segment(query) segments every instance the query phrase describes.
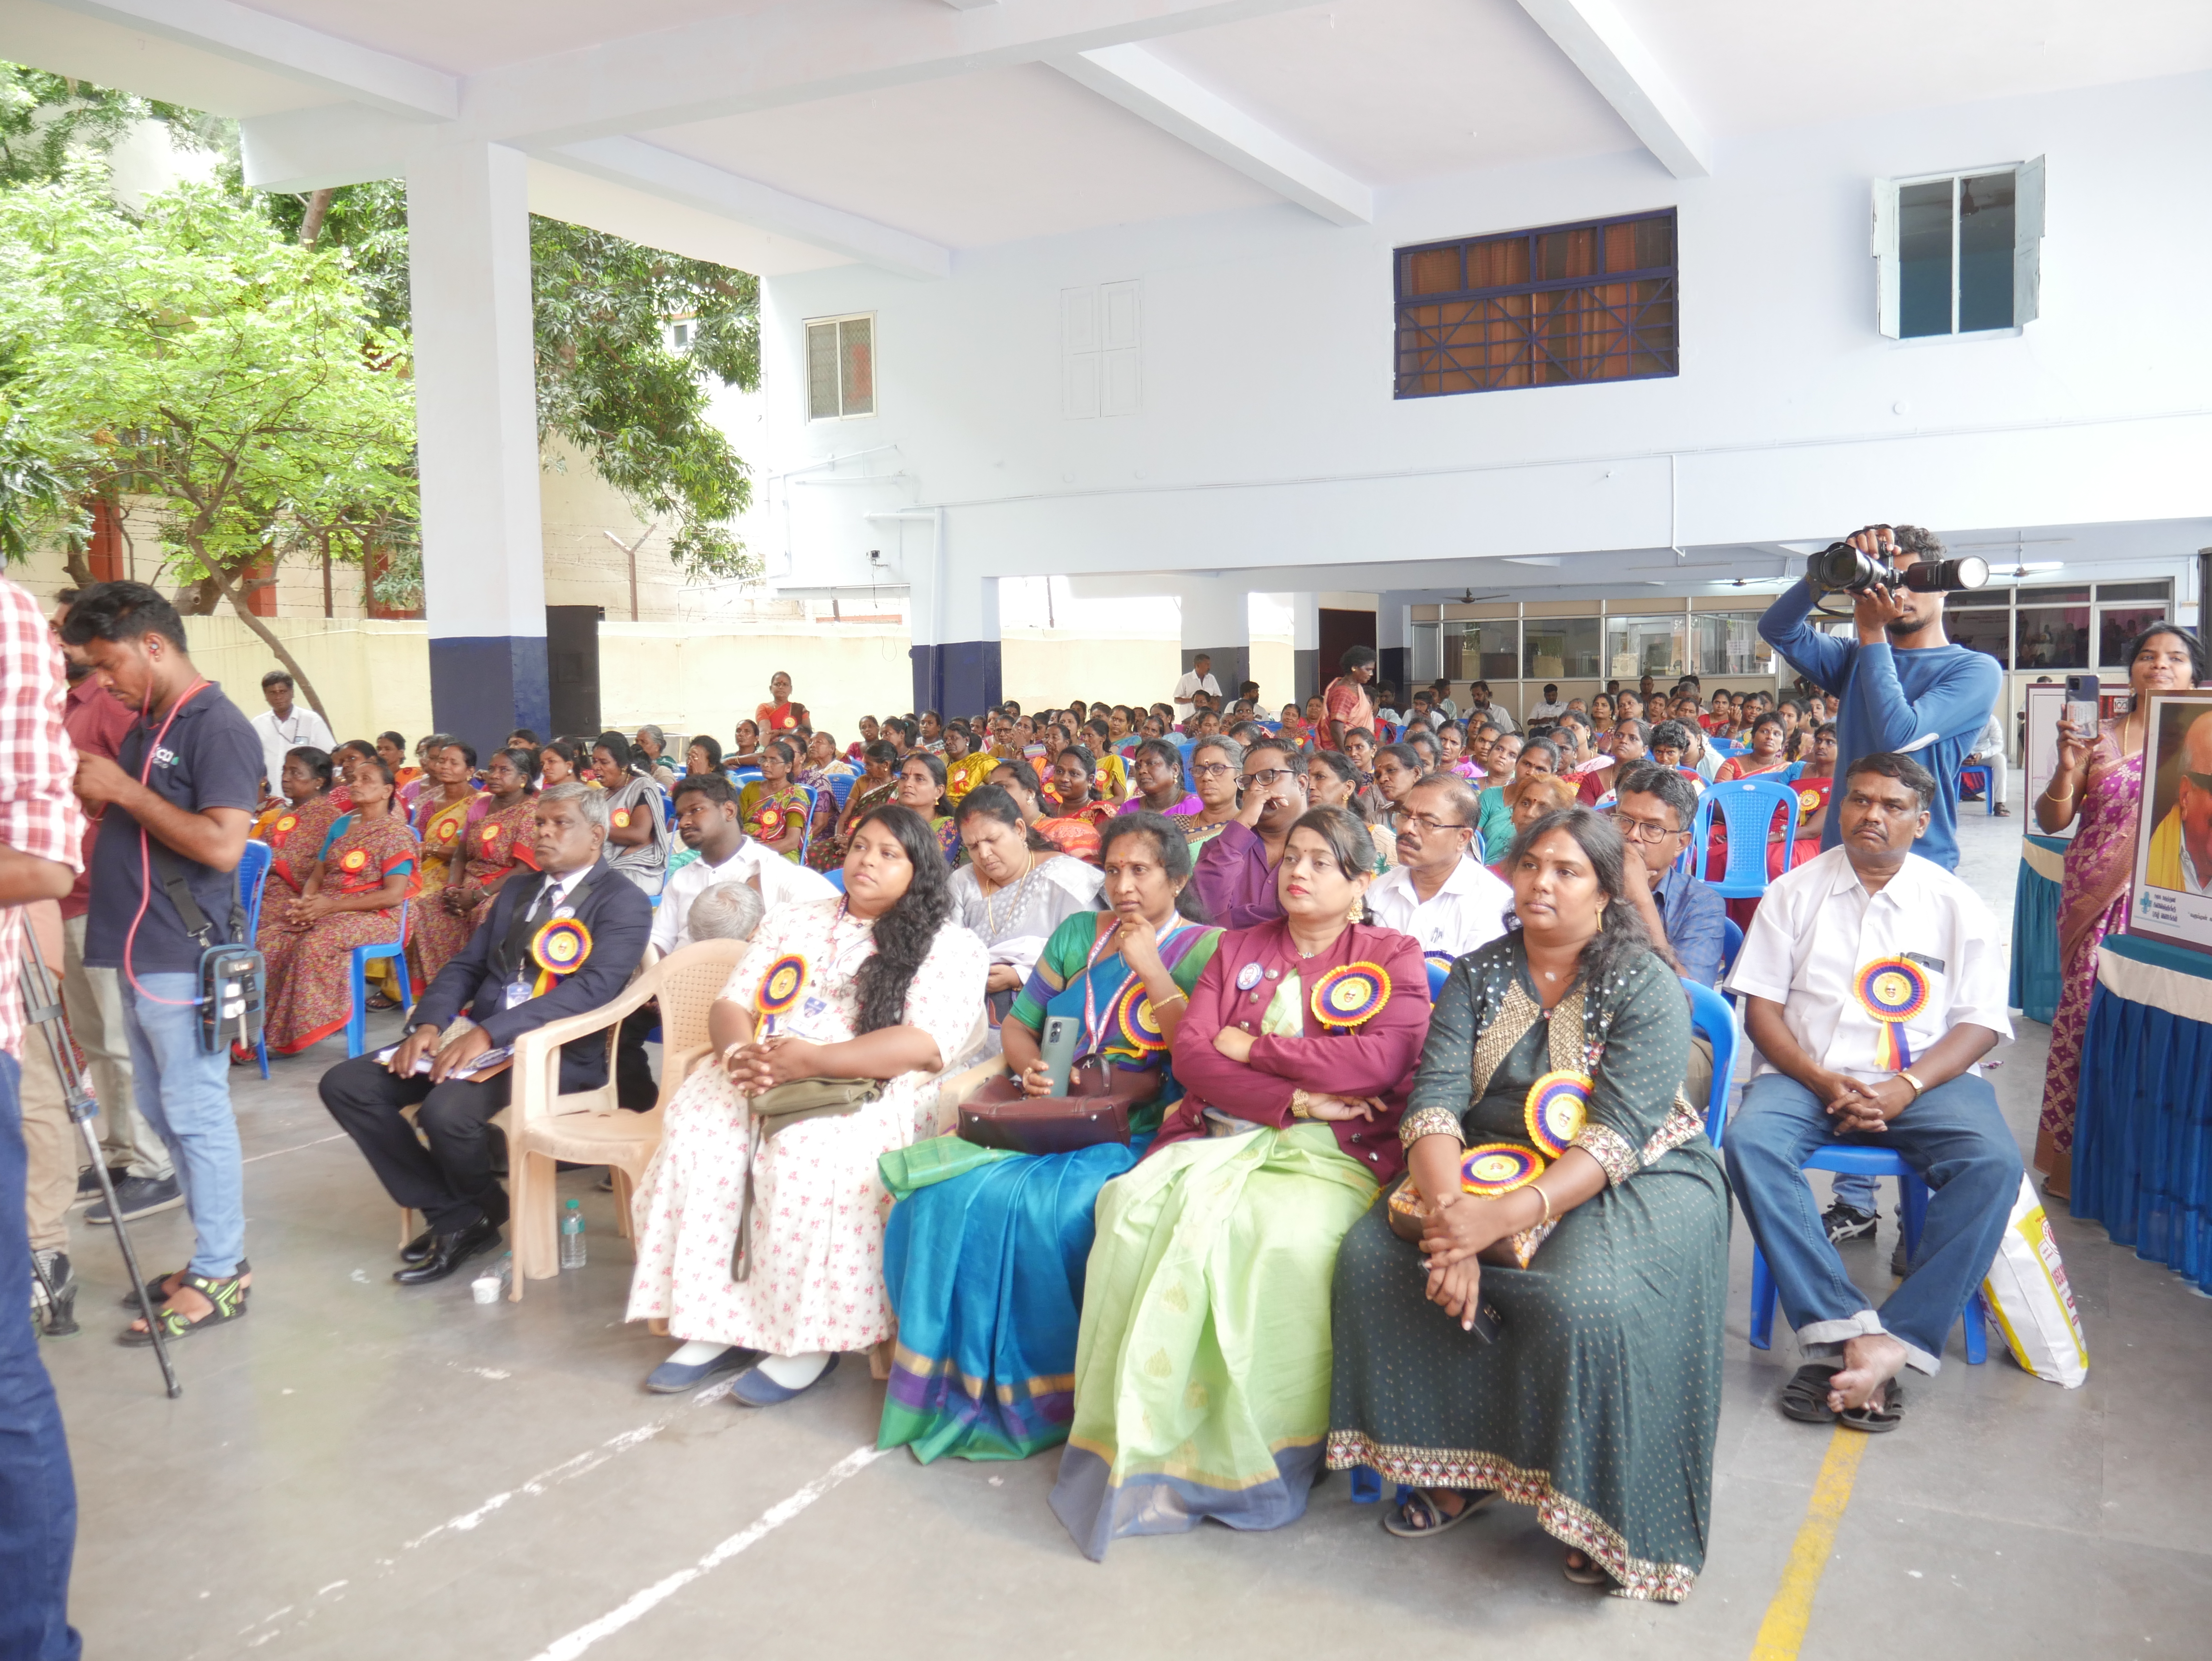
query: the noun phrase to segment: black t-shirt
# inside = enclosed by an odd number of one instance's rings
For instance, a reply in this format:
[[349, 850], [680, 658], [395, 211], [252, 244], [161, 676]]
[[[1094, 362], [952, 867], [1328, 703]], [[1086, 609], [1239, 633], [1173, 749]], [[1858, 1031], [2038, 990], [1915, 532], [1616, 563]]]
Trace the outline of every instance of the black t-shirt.
[[[258, 735], [245, 715], [210, 682], [178, 708], [149, 768], [149, 751], [163, 718], [140, 719], [120, 742], [118, 764], [165, 800], [189, 812], [234, 807], [251, 813], [258, 806], [263, 756]], [[123, 968], [128, 937], [130, 968], [138, 973], [198, 971], [201, 949], [191, 938], [144, 850], [165, 846], [145, 834], [133, 816], [112, 804], [104, 811], [93, 856], [84, 961], [93, 966]], [[235, 873], [217, 871], [168, 849], [185, 875], [189, 891], [221, 936], [228, 932]], [[145, 886], [141, 873], [151, 877], [151, 895], [142, 918], [138, 913]]]

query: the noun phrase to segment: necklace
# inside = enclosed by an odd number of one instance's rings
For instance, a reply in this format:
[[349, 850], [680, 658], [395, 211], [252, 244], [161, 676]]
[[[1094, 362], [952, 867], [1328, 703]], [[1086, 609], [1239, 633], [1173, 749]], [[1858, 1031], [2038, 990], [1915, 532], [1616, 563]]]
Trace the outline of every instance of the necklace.
[[1009, 923], [1019, 915], [1028, 884], [1037, 867], [1036, 849], [1028, 849], [1023, 873], [1013, 884], [996, 889], [990, 894], [982, 896], [985, 917], [987, 940], [996, 940], [1000, 936], [1000, 917], [996, 902], [1003, 897], [1009, 901], [1006, 918]]

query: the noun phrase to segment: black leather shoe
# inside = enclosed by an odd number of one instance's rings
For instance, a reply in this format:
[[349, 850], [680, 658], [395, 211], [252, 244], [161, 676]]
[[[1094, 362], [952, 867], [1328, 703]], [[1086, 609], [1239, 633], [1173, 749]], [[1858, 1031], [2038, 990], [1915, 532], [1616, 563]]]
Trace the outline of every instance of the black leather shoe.
[[427, 1229], [401, 1248], [398, 1254], [403, 1263], [411, 1266], [423, 1262], [432, 1252], [437, 1238], [434, 1229]]
[[435, 1235], [418, 1263], [395, 1272], [392, 1277], [397, 1283], [409, 1286], [428, 1284], [450, 1276], [468, 1259], [497, 1244], [501, 1237], [499, 1226], [487, 1220], [482, 1219], [454, 1232]]

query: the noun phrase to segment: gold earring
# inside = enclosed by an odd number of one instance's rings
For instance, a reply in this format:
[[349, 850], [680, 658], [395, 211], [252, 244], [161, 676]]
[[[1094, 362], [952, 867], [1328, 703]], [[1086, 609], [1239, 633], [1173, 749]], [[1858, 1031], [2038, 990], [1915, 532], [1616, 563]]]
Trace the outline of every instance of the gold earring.
[[1348, 910], [1347, 922], [1356, 923], [1360, 921], [1364, 910], [1364, 898], [1355, 898]]

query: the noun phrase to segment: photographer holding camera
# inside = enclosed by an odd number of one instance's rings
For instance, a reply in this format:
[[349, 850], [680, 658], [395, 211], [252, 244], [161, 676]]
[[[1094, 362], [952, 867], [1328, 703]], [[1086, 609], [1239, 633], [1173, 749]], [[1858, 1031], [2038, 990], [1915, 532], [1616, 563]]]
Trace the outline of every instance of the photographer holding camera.
[[[1988, 565], [1979, 558], [1943, 559], [1942, 540], [1919, 526], [1869, 526], [1811, 558], [1805, 582], [1784, 591], [1759, 620], [1759, 635], [1807, 679], [1841, 700], [1834, 777], [1846, 779], [1862, 757], [1887, 753], [1908, 754], [1933, 776], [1936, 788], [1927, 826], [1913, 851], [1948, 871], [1956, 871], [1959, 776], [2002, 691], [2002, 670], [1993, 657], [1950, 642], [1944, 629], [1945, 593], [1986, 582]], [[1842, 1175], [1834, 1183], [1834, 1202], [1823, 1220], [1832, 1244], [1871, 1235], [1876, 1226], [1875, 1178]], [[1852, 593], [1856, 644], [1821, 633], [1810, 620], [1821, 597], [1838, 591]], [[1840, 846], [1841, 815], [1830, 812], [1822, 830], [1822, 851]], [[1902, 1244], [1892, 1267], [1902, 1273]]]

